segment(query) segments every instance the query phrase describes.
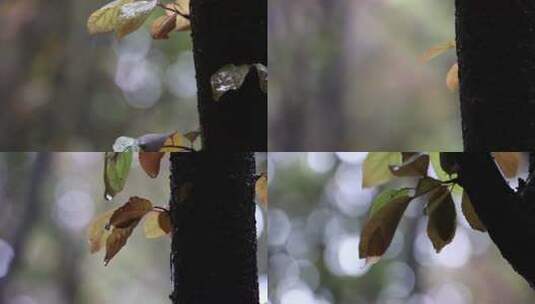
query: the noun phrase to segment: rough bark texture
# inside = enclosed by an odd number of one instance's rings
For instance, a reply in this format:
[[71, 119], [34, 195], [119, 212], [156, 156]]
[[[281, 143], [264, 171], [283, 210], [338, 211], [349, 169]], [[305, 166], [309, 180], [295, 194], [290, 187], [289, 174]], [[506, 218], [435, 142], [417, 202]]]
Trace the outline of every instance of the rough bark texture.
[[254, 192], [255, 178], [255, 161], [253, 153], [225, 153], [196, 152], [192, 153], [173, 153], [171, 157], [172, 169], [171, 185], [172, 197], [170, 202], [172, 219], [174, 224], [171, 259], [173, 270], [174, 293], [170, 296], [175, 304], [211, 304], [222, 303], [245, 304], [258, 304], [258, 296]]
[[457, 51], [459, 66], [461, 110], [464, 147], [466, 151], [519, 151], [533, 149], [535, 145], [535, 84], [535, 7], [534, 1], [522, 0], [495, 1], [481, 0], [456, 0], [456, 17]]
[[512, 266], [531, 286], [535, 288], [535, 269], [533, 261], [535, 254], [535, 213], [533, 202], [535, 198], [528, 189], [532, 187], [533, 181], [519, 188], [517, 192], [513, 191], [502, 177], [492, 158], [490, 153], [460, 153], [456, 156], [460, 168], [459, 175], [460, 183], [468, 194], [478, 215], [488, 231], [489, 235], [500, 251], [503, 256]]
[[263, 93], [260, 89], [256, 73], [250, 73], [240, 90], [227, 92], [218, 102], [213, 100], [210, 82], [210, 77], [224, 65], [231, 64], [235, 65], [261, 63], [267, 66], [267, 0], [234, 0], [230, 1], [212, 0], [196, 0], [191, 2], [191, 17], [193, 46], [198, 92], [198, 101], [199, 115], [203, 138], [203, 146], [205, 150], [260, 151], [267, 151], [267, 94]]

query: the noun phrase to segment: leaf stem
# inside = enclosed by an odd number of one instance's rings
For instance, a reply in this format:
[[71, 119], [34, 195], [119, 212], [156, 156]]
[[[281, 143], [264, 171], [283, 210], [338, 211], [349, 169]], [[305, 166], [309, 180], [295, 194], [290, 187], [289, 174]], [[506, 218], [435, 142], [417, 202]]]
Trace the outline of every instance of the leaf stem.
[[166, 5], [158, 1], [157, 6], [169, 11], [173, 12], [188, 20], [190, 20], [190, 16], [181, 12], [177, 9], [172, 8], [165, 6]]

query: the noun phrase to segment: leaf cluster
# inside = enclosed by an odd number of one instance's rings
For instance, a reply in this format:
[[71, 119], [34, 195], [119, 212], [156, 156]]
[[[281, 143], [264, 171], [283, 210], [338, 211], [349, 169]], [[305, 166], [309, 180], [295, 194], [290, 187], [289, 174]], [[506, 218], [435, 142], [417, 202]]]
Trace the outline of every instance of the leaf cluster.
[[[398, 152], [372, 152], [367, 155], [363, 165], [363, 187], [373, 187], [382, 185], [396, 178], [405, 177], [411, 177], [417, 180], [414, 187], [397, 189], [386, 189], [376, 196], [371, 204], [368, 218], [361, 232], [359, 248], [359, 256], [372, 262], [377, 261], [387, 250], [403, 215], [409, 204], [421, 197], [425, 205], [424, 212], [428, 218], [427, 235], [437, 253], [453, 240], [457, 225], [457, 214], [452, 194], [462, 192], [461, 211], [472, 229], [484, 232], [486, 229], [476, 213], [468, 195], [457, 182], [457, 175], [459, 168], [451, 154], [434, 152], [428, 153]], [[516, 152], [494, 152], [493, 156], [503, 175], [508, 178], [516, 176], [521, 156]], [[433, 168], [435, 177], [428, 175], [430, 164]]]

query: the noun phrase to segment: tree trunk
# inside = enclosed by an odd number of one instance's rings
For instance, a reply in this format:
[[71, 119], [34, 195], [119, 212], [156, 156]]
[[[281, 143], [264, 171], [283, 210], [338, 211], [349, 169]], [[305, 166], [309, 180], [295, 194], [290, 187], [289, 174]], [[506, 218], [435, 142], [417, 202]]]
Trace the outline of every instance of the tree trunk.
[[456, 17], [457, 51], [459, 67], [461, 112], [464, 147], [466, 151], [519, 151], [533, 149], [535, 144], [535, 65], [535, 4], [527, 0], [492, 1], [484, 0], [456, 0]]
[[194, 152], [192, 153], [172, 153], [171, 158], [172, 167], [171, 185], [172, 195], [170, 204], [172, 221], [174, 225], [171, 257], [174, 291], [171, 297], [174, 304], [211, 304], [222, 303], [245, 304], [258, 304], [258, 295], [254, 191], [255, 179], [255, 159], [253, 153], [228, 153]]
[[530, 191], [535, 185], [531, 178], [527, 185], [522, 186], [516, 191], [512, 190], [502, 176], [489, 153], [458, 153], [456, 157], [459, 167], [459, 177], [460, 183], [467, 192], [478, 215], [488, 231], [489, 235], [500, 251], [503, 256], [512, 266], [531, 286], [535, 288], [535, 269], [533, 261], [535, 254], [535, 212], [533, 202], [535, 198], [534, 191]]
[[212, 0], [196, 0], [191, 2], [191, 19], [193, 46], [198, 92], [198, 103], [199, 115], [203, 138], [203, 146], [205, 150], [256, 151], [267, 151], [267, 94], [263, 93], [260, 89], [256, 73], [249, 74], [240, 90], [227, 92], [218, 102], [213, 100], [210, 78], [217, 70], [228, 64], [250, 64], [261, 63], [267, 66], [267, 0], [234, 0], [230, 1]]

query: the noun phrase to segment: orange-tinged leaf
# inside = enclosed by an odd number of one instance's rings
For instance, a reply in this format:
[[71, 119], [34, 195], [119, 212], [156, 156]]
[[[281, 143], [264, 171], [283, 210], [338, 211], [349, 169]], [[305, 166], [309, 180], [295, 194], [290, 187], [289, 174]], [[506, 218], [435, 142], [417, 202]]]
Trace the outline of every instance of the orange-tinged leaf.
[[[144, 230], [144, 233], [147, 238], [158, 238], [163, 236], [167, 234], [171, 231], [170, 227], [170, 223], [169, 216], [167, 212], [157, 211], [150, 211], [145, 217], [143, 226]], [[166, 219], [161, 219], [161, 217], [168, 218]]]
[[[177, 0], [173, 3], [166, 4], [166, 7], [176, 10], [182, 14], [188, 16], [190, 12], [189, 7], [190, 9], [190, 0]], [[175, 27], [176, 31], [187, 31], [191, 29], [191, 27], [190, 20], [180, 15], [177, 15], [176, 21], [176, 25]], [[172, 12], [172, 11], [166, 10], [166, 15], [176, 14]]]
[[455, 48], [456, 44], [455, 41], [451, 40], [453, 41], [448, 41], [432, 47], [427, 50], [426, 51], [421, 57], [420, 60], [421, 62], [425, 63], [435, 58], [450, 49]]
[[162, 157], [166, 154], [163, 152], [139, 152], [139, 160], [140, 164], [143, 169], [150, 177], [155, 178], [159, 175], [161, 161]]
[[458, 67], [459, 66], [456, 62], [450, 69], [447, 74], [446, 80], [446, 84], [449, 90], [454, 91], [458, 89], [459, 87]]
[[88, 241], [90, 246], [90, 252], [93, 253], [100, 251], [109, 233], [105, 228], [109, 221], [114, 211], [115, 210], [108, 210], [108, 211], [99, 215], [92, 220], [88, 227], [87, 233], [88, 237]]
[[114, 228], [110, 235], [107, 239], [106, 244], [106, 254], [104, 260], [106, 267], [110, 261], [121, 249], [126, 243], [128, 239], [132, 233], [135, 226], [135, 224], [126, 228]]
[[257, 179], [255, 187], [256, 197], [258, 201], [259, 202], [260, 202], [262, 206], [266, 207], [268, 203], [268, 188], [267, 177], [266, 173], [262, 173], [258, 179]]
[[178, 132], [174, 132], [176, 133], [171, 134], [165, 141], [163, 145], [160, 149], [159, 151], [162, 152], [184, 152], [184, 138], [182, 134]]
[[512, 178], [516, 176], [518, 172], [519, 165], [521, 158], [521, 152], [493, 152], [492, 154], [495, 160], [502, 172], [504, 176], [508, 178]]
[[143, 216], [152, 210], [152, 203], [148, 200], [134, 196], [129, 199], [129, 201], [122, 206], [115, 210], [110, 219], [109, 224], [110, 226], [114, 226], [116, 228], [124, 228], [132, 226], [136, 226]]
[[176, 21], [177, 15], [173, 13], [173, 14], [169, 15], [165, 15], [161, 16], [155, 20], [152, 24], [151, 29], [151, 35], [153, 39], [169, 39], [169, 33], [175, 29], [176, 25]]
[[161, 229], [167, 234], [171, 233], [172, 231], [172, 225], [170, 215], [171, 214], [167, 211], [163, 212], [160, 212], [158, 219], [158, 222]]

